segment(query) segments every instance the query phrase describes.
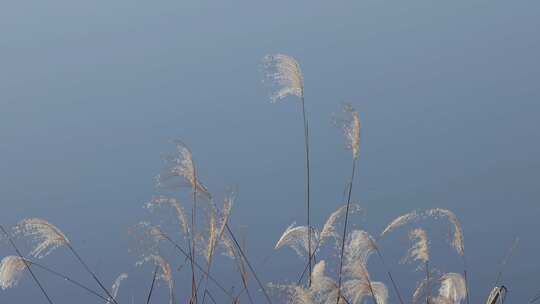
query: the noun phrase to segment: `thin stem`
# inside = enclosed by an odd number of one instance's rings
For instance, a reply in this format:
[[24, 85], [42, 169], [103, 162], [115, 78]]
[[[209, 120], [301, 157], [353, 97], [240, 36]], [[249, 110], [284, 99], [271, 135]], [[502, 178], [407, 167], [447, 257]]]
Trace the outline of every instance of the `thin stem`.
[[304, 97], [302, 93], [301, 101], [302, 107], [302, 113], [304, 128], [305, 149], [306, 157], [306, 193], [307, 215], [308, 237], [308, 248], [309, 278], [308, 285], [311, 286], [312, 258], [311, 235], [312, 234], [310, 222], [310, 169], [309, 146], [309, 131], [308, 122], [306, 116]]
[[400, 302], [400, 304], [404, 304], [402, 297], [390, 271], [378, 247], [379, 246], [375, 246], [375, 249], [383, 265], [386, 269], [387, 274], [393, 286], [395, 292]]
[[429, 299], [431, 295], [430, 284], [429, 267], [429, 261], [426, 260], [425, 263], [426, 272], [426, 276], [427, 292], [426, 303], [429, 304]]
[[156, 265], [151, 285], [148, 296], [147, 297], [147, 302], [145, 303], [149, 304], [153, 291], [155, 284], [156, 279], [159, 268], [159, 267], [160, 266]]
[[78, 253], [75, 250], [70, 243], [66, 243], [66, 245], [71, 251], [77, 259], [83, 266], [88, 273], [90, 274], [100, 287], [112, 301], [116, 304], [118, 304], [118, 303], [114, 298], [97, 277], [95, 274], [82, 259]]
[[262, 291], [267, 301], [267, 302], [271, 304], [272, 302], [267, 292], [262, 283], [259, 279], [254, 269], [248, 259], [239, 243], [236, 238], [234, 234], [227, 223], [226, 222], [225, 226], [228, 232], [236, 246], [239, 252], [246, 263], [246, 264], [252, 273], [254, 277]]
[[52, 300], [51, 299], [40, 282], [32, 271], [28, 262], [23, 256], [15, 244], [13, 240], [9, 234], [7, 232], [1, 224], [0, 228], [4, 234], [5, 234], [9, 241], [11, 245], [18, 255], [21, 258], [25, 265], [27, 269], [38, 286], [43, 294], [46, 298], [49, 304], [53, 304]]
[[[160, 235], [168, 241], [189, 260], [192, 261], [192, 257], [191, 257], [190, 253], [187, 252], [175, 242], [167, 235], [161, 231]], [[234, 296], [227, 291], [213, 276], [209, 275], [209, 279], [229, 297], [234, 300]], [[196, 262], [193, 262], [194, 267], [195, 267], [204, 274], [206, 274], [205, 270]]]
[[193, 168], [194, 172], [194, 178], [193, 176], [194, 181], [193, 188], [193, 195], [192, 218], [192, 235], [191, 233], [192, 241], [191, 247], [192, 274], [192, 294], [190, 302], [197, 304], [197, 287], [195, 275], [195, 269], [193, 265], [196, 261], [195, 250], [196, 224], [196, 215], [197, 201], [196, 197], [197, 189], [197, 177], [196, 173], [195, 168]]
[[63, 274], [53, 270], [45, 266], [33, 261], [29, 261], [31, 265], [35, 266], [51, 274], [71, 283], [83, 289], [99, 298], [103, 300], [107, 301], [110, 300], [97, 292], [78, 282]]
[[464, 255], [462, 256], [464, 268], [463, 272], [464, 274], [465, 287], [466, 291], [466, 298], [467, 304], [470, 304], [469, 299], [470, 298], [469, 291], [468, 276], [467, 269], [467, 265], [466, 260]]
[[[336, 300], [336, 304], [338, 304], [341, 293], [342, 275], [343, 261], [345, 245], [346, 233], [347, 233], [348, 217], [349, 213], [353, 182], [355, 174], [356, 163], [356, 159], [353, 158], [351, 177], [349, 184], [347, 203], [345, 216], [345, 220], [342, 239], [340, 258], [340, 265], [338, 271], [338, 296]], [[375, 303], [376, 301], [374, 297]]]

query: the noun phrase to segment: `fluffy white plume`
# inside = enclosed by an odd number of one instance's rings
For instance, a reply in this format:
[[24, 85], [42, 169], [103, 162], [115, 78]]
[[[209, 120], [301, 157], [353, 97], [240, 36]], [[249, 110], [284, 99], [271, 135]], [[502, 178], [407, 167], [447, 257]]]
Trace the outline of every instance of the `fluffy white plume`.
[[[116, 279], [112, 286], [111, 290], [111, 294], [113, 299], [116, 300], [121, 282], [129, 277], [128, 276], [126, 273], [121, 273]], [[113, 302], [113, 300], [109, 299], [108, 300], [106, 303], [109, 304]]]
[[0, 286], [3, 290], [16, 286], [20, 280], [26, 267], [25, 262], [23, 259], [17, 256], [5, 256], [0, 263]]
[[400, 227], [412, 222], [418, 219], [419, 215], [416, 211], [412, 211], [412, 212], [407, 213], [400, 216], [394, 219], [383, 231], [380, 235], [382, 237], [388, 233], [389, 233]]
[[36, 245], [29, 255], [39, 258], [41, 258], [47, 255], [53, 250], [61, 246], [69, 244], [69, 241], [62, 231], [50, 223], [45, 220], [36, 218], [29, 218], [21, 221], [15, 228], [17, 233], [30, 238]]
[[189, 187], [195, 191], [199, 197], [209, 200], [211, 199], [211, 194], [203, 184], [199, 180], [196, 171], [191, 150], [182, 142], [176, 139], [174, 143], [176, 146], [177, 153], [166, 157], [167, 165], [161, 174], [157, 178], [158, 186], [174, 189], [180, 187]]
[[406, 256], [403, 261], [405, 262], [408, 261], [410, 262], [415, 261], [420, 261], [424, 263], [429, 261], [429, 243], [426, 231], [420, 228], [410, 230], [409, 237], [413, 243]]
[[264, 56], [263, 63], [267, 73], [266, 78], [272, 83], [279, 87], [277, 91], [271, 97], [271, 101], [274, 102], [284, 98], [289, 95], [293, 95], [302, 98], [304, 94], [304, 81], [300, 66], [296, 60], [289, 56], [281, 54], [277, 54], [273, 55]]
[[[288, 227], [282, 235], [276, 244], [274, 249], [279, 249], [284, 246], [288, 246], [292, 248], [300, 256], [305, 256], [308, 252], [308, 226], [294, 226], [294, 223]], [[318, 233], [312, 227], [312, 236], [316, 241], [318, 238]]]
[[152, 199], [150, 202], [146, 203], [145, 208], [152, 209], [156, 207], [161, 206], [167, 205], [174, 209], [177, 218], [180, 224], [181, 230], [186, 237], [190, 232], [189, 225], [189, 221], [187, 216], [179, 201], [177, 199], [168, 197], [162, 195]]
[[342, 128], [344, 134], [346, 139], [346, 147], [352, 151], [353, 159], [357, 159], [359, 155], [360, 147], [360, 139], [361, 123], [358, 112], [353, 108], [351, 104], [345, 103], [342, 110], [344, 117], [341, 118], [337, 117], [335, 122], [338, 126]]
[[466, 294], [467, 294], [465, 281], [461, 274], [455, 273], [446, 273], [441, 277], [440, 281], [439, 296], [448, 299], [450, 303], [457, 304], [466, 299]]
[[163, 280], [168, 286], [169, 290], [169, 294], [170, 304], [175, 303], [174, 290], [174, 285], [173, 274], [172, 269], [170, 265], [163, 257], [159, 255], [152, 254], [144, 257], [141, 261], [137, 262], [137, 265], [141, 265], [144, 263], [149, 262], [159, 267], [160, 273], [159, 278]]
[[433, 218], [446, 217], [449, 221], [453, 228], [453, 234], [452, 245], [460, 256], [464, 256], [464, 239], [462, 229], [459, 221], [456, 216], [452, 211], [445, 209], [436, 208], [436, 209], [427, 210], [426, 215], [428, 216], [435, 217]]

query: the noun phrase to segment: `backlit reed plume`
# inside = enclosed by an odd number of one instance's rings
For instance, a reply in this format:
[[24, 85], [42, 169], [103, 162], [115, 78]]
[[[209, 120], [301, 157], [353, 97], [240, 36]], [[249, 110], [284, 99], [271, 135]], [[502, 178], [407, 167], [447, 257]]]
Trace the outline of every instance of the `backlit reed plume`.
[[[347, 205], [343, 205], [336, 210], [329, 216], [324, 224], [322, 229], [319, 235], [315, 228], [312, 228], [313, 234], [318, 235], [315, 245], [312, 250], [312, 254], [311, 259], [313, 259], [315, 255], [318, 251], [320, 247], [324, 244], [326, 240], [332, 238], [336, 240], [340, 237], [336, 229], [337, 224], [339, 219], [344, 215], [347, 209]], [[357, 213], [363, 211], [358, 204], [350, 204], [349, 209], [349, 214]], [[306, 264], [298, 282], [301, 282], [305, 274], [308, 270], [309, 266], [310, 265]]]
[[[413, 244], [412, 245], [403, 261], [406, 262], [420, 261], [425, 267], [426, 278], [425, 281], [427, 285], [426, 287], [427, 295], [426, 300], [427, 304], [429, 304], [431, 287], [430, 286], [430, 281], [429, 258], [430, 258], [429, 251], [429, 243], [426, 231], [420, 228], [417, 228], [410, 231], [409, 236], [410, 239]], [[422, 268], [419, 265], [418, 269]]]
[[[367, 267], [368, 259], [377, 249], [372, 237], [366, 232], [361, 230], [353, 230], [348, 236], [346, 241], [343, 259], [343, 270], [346, 277], [351, 278], [345, 284], [344, 289], [346, 294], [349, 294], [353, 299], [353, 303], [362, 302], [363, 297], [367, 296], [371, 296], [375, 303], [382, 304], [386, 302], [387, 294], [386, 287], [381, 283], [375, 284], [371, 279]], [[338, 289], [338, 294], [342, 291]], [[337, 288], [340, 288], [339, 283]]]
[[180, 203], [176, 198], [167, 197], [162, 195], [154, 198], [144, 206], [149, 209], [153, 209], [160, 206], [167, 206], [173, 209], [176, 214], [176, 216], [180, 225], [181, 231], [183, 232], [184, 236], [188, 236], [190, 231], [188, 217], [184, 209]]
[[19, 222], [15, 229], [17, 233], [30, 238], [36, 245], [30, 254], [38, 258], [42, 258], [48, 254], [53, 250], [61, 246], [66, 246], [80, 263], [112, 301], [113, 303], [118, 304], [108, 290], [84, 261], [71, 244], [63, 232], [55, 226], [45, 220], [36, 218], [29, 218], [31, 219], [26, 219]]
[[158, 186], [170, 189], [177, 189], [183, 187], [190, 187], [196, 195], [205, 199], [211, 199], [211, 194], [203, 184], [199, 181], [194, 162], [192, 153], [188, 146], [178, 139], [173, 141], [176, 147], [176, 154], [165, 156], [166, 166], [157, 178]]
[[309, 131], [309, 126], [306, 114], [304, 92], [304, 78], [298, 62], [293, 58], [287, 55], [282, 54], [266, 55], [263, 60], [263, 63], [267, 73], [266, 78], [270, 83], [278, 87], [276, 92], [271, 97], [271, 101], [275, 102], [284, 98], [290, 95], [299, 97], [301, 104], [304, 133], [305, 154], [306, 164], [306, 206], [308, 234], [308, 255], [307, 255], [309, 267], [309, 284], [311, 284], [312, 260], [312, 234], [311, 229], [310, 182], [311, 178], [310, 173]]
[[417, 228], [410, 231], [409, 236], [410, 241], [411, 239], [412, 245], [403, 261], [404, 262], [408, 262], [419, 261], [425, 264], [429, 261], [429, 243], [426, 231], [420, 228]]
[[[23, 263], [26, 268], [30, 274], [32, 278], [46, 299], [49, 304], [53, 304], [53, 302], [46, 291], [43, 286], [34, 273], [30, 266], [30, 262], [26, 259], [24, 257], [21, 252], [16, 245], [11, 235], [6, 230], [3, 225], [0, 225], [0, 230], [8, 241], [11, 246], [17, 254], [19, 259], [18, 261]], [[7, 270], [11, 270], [8, 264], [6, 264], [7, 269], [5, 269], [6, 273], [5, 272], [6, 277], [4, 279], [4, 283], [7, 283], [14, 273], [9, 273], [11, 272]], [[0, 241], [4, 239], [0, 236]], [[10, 262], [9, 259], [4, 262]], [[10, 263], [14, 263], [13, 259]]]
[[5, 256], [0, 263], [0, 286], [3, 290], [16, 286], [22, 277], [24, 271], [26, 267], [26, 264], [23, 258], [16, 256]]
[[288, 227], [284, 232], [276, 244], [274, 248], [276, 250], [281, 248], [284, 246], [288, 246], [292, 248], [299, 256], [304, 256], [309, 253], [308, 226], [297, 226], [296, 227], [294, 223]]
[[[338, 294], [336, 281], [325, 274], [326, 264], [325, 260], [321, 260], [313, 267], [312, 278], [312, 285], [305, 287], [299, 284], [268, 284], [272, 289], [285, 294], [287, 298], [287, 303], [296, 304], [329, 304], [333, 302]], [[348, 303], [342, 295], [340, 299], [340, 304]]]
[[179, 140], [172, 141], [176, 147], [176, 154], [166, 157], [167, 165], [163, 171], [158, 177], [158, 186], [162, 186], [173, 189], [186, 186], [192, 189], [193, 197], [193, 203], [191, 215], [191, 254], [193, 258], [190, 261], [192, 273], [192, 299], [196, 302], [197, 292], [195, 269], [193, 264], [196, 260], [196, 243], [197, 233], [196, 229], [197, 225], [196, 221], [197, 215], [197, 198], [200, 197], [207, 200], [211, 200], [211, 194], [203, 184], [199, 181], [192, 153], [188, 146]]
[[450, 301], [450, 303], [457, 304], [461, 303], [462, 301], [466, 299], [467, 293], [465, 281], [462, 275], [457, 273], [447, 273], [442, 276], [440, 280], [439, 297], [442, 297]]
[[137, 262], [137, 265], [141, 265], [144, 263], [151, 263], [159, 267], [160, 272], [158, 278], [162, 280], [167, 284], [169, 291], [169, 303], [171, 304], [175, 303], [174, 288], [174, 283], [172, 269], [170, 265], [162, 256], [156, 254], [152, 254], [144, 257], [142, 261]]
[[267, 80], [280, 87], [278, 89], [271, 97], [272, 102], [276, 102], [284, 98], [289, 95], [293, 95], [302, 98], [304, 97], [304, 79], [298, 62], [293, 58], [287, 55], [282, 54], [266, 55], [263, 60], [263, 64], [267, 72], [266, 76]]
[[31, 218], [20, 221], [16, 228], [16, 232], [26, 237], [28, 237], [36, 244], [30, 255], [39, 258], [44, 257], [57, 248], [69, 244], [69, 241], [62, 231], [50, 223], [45, 220], [36, 218]]
[[[129, 277], [128, 276], [126, 273], [125, 273], [123, 273], [119, 275], [114, 282], [111, 288], [111, 292], [113, 299], [116, 299], [117, 297], [121, 282]], [[111, 304], [111, 299], [107, 299], [107, 304]]]
[[348, 190], [347, 205], [345, 213], [345, 220], [342, 237], [342, 242], [338, 272], [338, 294], [335, 302], [339, 302], [340, 297], [339, 292], [341, 292], [342, 277], [342, 273], [346, 234], [347, 234], [349, 212], [351, 200], [352, 188], [354, 180], [357, 158], [358, 160], [360, 137], [360, 123], [358, 114], [351, 105], [345, 105], [344, 111], [351, 117], [344, 120], [348, 123], [342, 128], [345, 132], [346, 141], [353, 152], [352, 159], [351, 175], [348, 186]]
[[447, 218], [451, 224], [453, 228], [453, 232], [452, 245], [455, 249], [458, 254], [463, 257], [465, 253], [464, 248], [464, 241], [462, 229], [458, 219], [456, 215], [452, 211], [445, 209], [436, 208], [436, 209], [427, 210], [426, 215], [436, 218]]
[[387, 234], [402, 226], [406, 225], [418, 219], [419, 219], [419, 215], [417, 211], [414, 211], [407, 213], [400, 216], [394, 219], [383, 231], [380, 235], [382, 237]]
[[426, 215], [436, 218], [441, 218], [439, 217], [447, 218], [451, 225], [453, 229], [453, 235], [451, 243], [457, 252], [462, 258], [464, 270], [463, 271], [466, 288], [467, 294], [467, 303], [469, 303], [469, 298], [467, 276], [467, 265], [465, 257], [464, 242], [463, 232], [459, 221], [456, 215], [452, 211], [445, 209], [436, 208], [436, 209], [427, 210]]

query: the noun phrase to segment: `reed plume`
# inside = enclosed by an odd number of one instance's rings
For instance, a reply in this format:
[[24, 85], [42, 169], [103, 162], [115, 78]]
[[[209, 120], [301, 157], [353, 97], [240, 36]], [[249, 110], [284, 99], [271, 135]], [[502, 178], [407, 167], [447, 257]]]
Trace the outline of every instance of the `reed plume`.
[[429, 243], [425, 229], [417, 228], [410, 231], [409, 236], [410, 239], [413, 244], [409, 250], [406, 256], [403, 260], [403, 262], [408, 262], [419, 261], [425, 264], [429, 261], [430, 254], [429, 253]]
[[397, 217], [391, 222], [388, 225], [381, 233], [380, 236], [382, 237], [400, 227], [408, 224], [419, 219], [420, 215], [416, 211], [412, 211], [412, 212], [407, 213]]
[[137, 262], [137, 265], [141, 265], [144, 263], [151, 263], [158, 267], [160, 271], [158, 278], [162, 280], [167, 284], [169, 291], [169, 303], [171, 304], [175, 303], [174, 288], [174, 282], [173, 278], [172, 269], [170, 265], [162, 256], [156, 254], [152, 254], [145, 257], [141, 261]]
[[289, 246], [300, 256], [304, 256], [306, 253], [309, 254], [308, 226], [294, 226], [295, 224], [293, 223], [286, 229], [274, 247], [275, 251], [285, 246]]
[[436, 208], [427, 211], [425, 215], [437, 218], [447, 218], [451, 225], [453, 229], [453, 237], [451, 243], [455, 249], [457, 253], [461, 256], [463, 263], [463, 273], [465, 282], [466, 290], [466, 295], [467, 303], [469, 303], [468, 275], [467, 270], [467, 265], [465, 256], [464, 241], [463, 231], [462, 230], [461, 225], [457, 217], [451, 210], [445, 209]]
[[309, 284], [311, 284], [312, 258], [312, 246], [311, 218], [310, 194], [310, 182], [311, 178], [310, 173], [309, 131], [309, 126], [306, 114], [304, 92], [304, 78], [299, 63], [293, 58], [287, 55], [282, 54], [266, 55], [263, 62], [267, 72], [266, 78], [271, 84], [277, 86], [277, 90], [271, 97], [271, 101], [275, 102], [284, 98], [290, 95], [299, 97], [301, 104], [304, 133], [305, 154], [306, 164], [306, 206], [308, 234], [308, 246]]
[[189, 224], [189, 220], [187, 215], [184, 209], [180, 203], [176, 198], [173, 198], [162, 195], [154, 198], [149, 202], [145, 204], [145, 208], [152, 210], [157, 207], [168, 206], [174, 210], [182, 232], [183, 232], [184, 236], [189, 236], [190, 231]]
[[121, 282], [126, 279], [128, 278], [128, 274], [124, 273], [121, 273], [115, 280], [111, 288], [112, 299], [109, 299], [107, 300], [107, 304], [111, 304], [113, 299], [116, 299], [117, 297]]
[[345, 123], [343, 128], [345, 135], [348, 147], [353, 151], [352, 156], [352, 167], [351, 176], [348, 187], [347, 207], [345, 213], [345, 221], [343, 230], [341, 251], [340, 254], [340, 259], [338, 271], [338, 295], [336, 298], [336, 304], [339, 304], [341, 290], [342, 278], [343, 258], [345, 246], [345, 240], [347, 232], [348, 220], [350, 206], [351, 200], [352, 188], [355, 174], [356, 164], [359, 152], [360, 134], [360, 123], [358, 114], [351, 105], [346, 104], [344, 107], [344, 111], [349, 117], [344, 119]]
[[173, 142], [176, 148], [176, 154], [168, 155], [165, 156], [166, 166], [158, 176], [157, 179], [157, 186], [169, 189], [176, 189], [184, 187], [191, 188], [198, 197], [208, 200], [211, 200], [211, 195], [207, 188], [202, 184], [198, 178], [193, 158], [192, 152], [186, 144], [179, 140], [174, 140]]
[[[338, 221], [345, 213], [347, 209], [347, 205], [343, 205], [333, 212], [329, 216], [324, 224], [313, 249], [311, 259], [313, 259], [315, 254], [327, 239], [331, 238], [338, 239], [339, 235], [336, 229], [336, 225]], [[349, 214], [351, 214], [363, 211], [358, 204], [350, 204], [349, 209]], [[306, 264], [302, 273], [298, 281], [299, 284], [302, 280], [309, 267], [309, 264]], [[312, 228], [315, 233], [318, 231], [316, 229]]]
[[458, 304], [465, 300], [467, 295], [466, 284], [464, 279], [462, 275], [458, 273], [445, 273], [440, 279], [439, 297], [443, 297], [451, 302], [449, 303]]
[[24, 259], [20, 257], [16, 256], [5, 256], [0, 263], [0, 287], [4, 290], [16, 286], [22, 277], [24, 271], [26, 267], [26, 264]]
[[35, 244], [34, 249], [29, 254], [37, 258], [42, 258], [50, 253], [57, 248], [69, 244], [69, 241], [62, 231], [50, 223], [45, 220], [36, 218], [31, 218], [20, 221], [15, 229], [17, 233], [30, 238]]
[[197, 225], [196, 221], [197, 215], [197, 198], [201, 198], [207, 200], [211, 200], [212, 196], [208, 190], [200, 181], [198, 177], [192, 153], [188, 146], [178, 139], [173, 141], [176, 147], [176, 154], [172, 155], [166, 156], [167, 166], [157, 178], [158, 186], [175, 189], [183, 187], [191, 188], [193, 196], [193, 203], [191, 215], [191, 245], [190, 251], [193, 258], [190, 261], [192, 273], [192, 301], [197, 302], [197, 290], [195, 268], [193, 264], [196, 260], [196, 243], [197, 233], [196, 229]]

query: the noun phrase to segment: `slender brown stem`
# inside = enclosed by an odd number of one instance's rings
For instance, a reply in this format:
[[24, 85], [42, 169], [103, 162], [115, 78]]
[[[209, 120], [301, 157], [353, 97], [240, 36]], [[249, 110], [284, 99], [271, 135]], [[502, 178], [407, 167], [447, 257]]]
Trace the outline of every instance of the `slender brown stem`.
[[[336, 304], [338, 304], [341, 293], [342, 275], [343, 261], [345, 245], [349, 213], [353, 182], [355, 174], [356, 163], [356, 159], [354, 157], [353, 159], [351, 177], [349, 184], [347, 203], [345, 216], [345, 220], [342, 238], [341, 250], [340, 255], [340, 265], [338, 271], [338, 296], [336, 299]], [[376, 301], [374, 297], [375, 303]]]
[[309, 141], [309, 132], [308, 121], [306, 115], [304, 97], [302, 93], [301, 103], [302, 107], [302, 113], [304, 129], [305, 148], [306, 158], [306, 194], [307, 216], [308, 238], [308, 255], [309, 273], [309, 277], [308, 284], [310, 287], [311, 283], [312, 261], [312, 246], [311, 248], [312, 231], [310, 223], [310, 174]]
[[52, 300], [51, 299], [40, 282], [37, 278], [32, 270], [31, 270], [29, 262], [26, 260], [17, 247], [14, 242], [10, 235], [7, 232], [1, 224], [0, 228], [4, 234], [5, 234], [9, 241], [11, 245], [18, 255], [21, 258], [25, 265], [27, 270], [28, 270], [36, 284], [37, 284], [43, 294], [46, 298], [49, 304], [53, 304]]
[[427, 290], [426, 303], [429, 304], [429, 300], [431, 295], [431, 291], [429, 271], [429, 261], [427, 261], [425, 262], [426, 274], [426, 278]]
[[[185, 251], [182, 247], [172, 240], [169, 236], [162, 232], [161, 231], [160, 235], [172, 244], [177, 250], [181, 252], [183, 256], [191, 261], [192, 261], [192, 259], [191, 254]], [[210, 280], [228, 296], [229, 298], [234, 299], [234, 296], [229, 292], [212, 276], [208, 274]], [[197, 262], [193, 262], [194, 267], [195, 267], [204, 274], [206, 274], [206, 273], [203, 267], [198, 264]]]
[[387, 274], [393, 286], [395, 292], [400, 302], [400, 304], [404, 304], [403, 298], [402, 297], [397, 286], [396, 282], [395, 282], [391, 273], [378, 247], [379, 246], [375, 246], [375, 251], [376, 249], [377, 254], [383, 265], [386, 269]]
[[246, 263], [246, 264], [252, 273], [254, 277], [262, 291], [266, 299], [269, 304], [273, 304], [264, 286], [258, 277], [256, 272], [251, 264], [247, 258], [247, 257], [243, 250], [234, 234], [227, 223], [226, 222], [225, 226], [228, 232], [236, 246], [238, 251], [239, 252]]
[[146, 304], [149, 304], [153, 291], [155, 284], [156, 279], [159, 268], [159, 267], [160, 266], [156, 265], [154, 273], [153, 272], [153, 277], [151, 285], [148, 296], [147, 295], [147, 300]]
[[196, 226], [196, 218], [197, 198], [196, 200], [197, 192], [197, 177], [196, 172], [194, 167], [194, 173], [193, 196], [192, 217], [191, 222], [192, 220], [192, 231], [191, 236], [192, 240], [191, 249], [192, 249], [191, 253], [192, 259], [191, 258], [192, 264], [192, 293], [190, 303], [197, 304], [197, 287], [195, 275], [195, 269], [193, 265], [196, 261], [195, 248]]
[[56, 271], [48, 267], [38, 263], [34, 261], [29, 260], [29, 263], [34, 266], [39, 268], [51, 274], [71, 283], [83, 289], [99, 298], [103, 300], [108, 301], [109, 299], [95, 291], [80, 283], [63, 274]]
[[80, 256], [75, 250], [70, 243], [66, 243], [66, 245], [70, 250], [85, 269], [93, 278], [110, 299], [116, 304], [118, 304], [118, 303], [110, 293], [108, 290], [101, 282], [94, 273], [83, 260]]

